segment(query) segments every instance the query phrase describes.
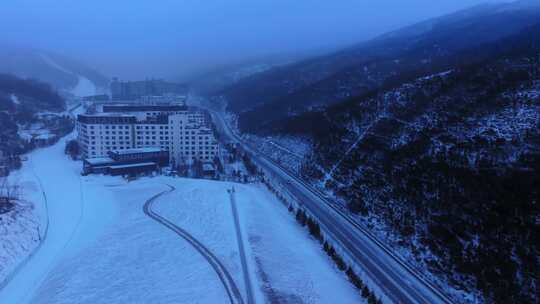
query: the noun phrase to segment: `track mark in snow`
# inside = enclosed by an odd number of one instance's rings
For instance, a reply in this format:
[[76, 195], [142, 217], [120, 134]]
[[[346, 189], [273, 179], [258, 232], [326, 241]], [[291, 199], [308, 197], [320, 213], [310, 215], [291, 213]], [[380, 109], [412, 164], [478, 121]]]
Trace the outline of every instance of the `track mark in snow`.
[[143, 210], [145, 214], [174, 232], [181, 237], [196, 249], [208, 262], [216, 272], [226, 291], [231, 304], [243, 304], [244, 302], [240, 293], [232, 277], [225, 267], [213, 253], [200, 242], [186, 231], [166, 219], [152, 210], [152, 206], [156, 199], [166, 194], [173, 192], [176, 188], [170, 185], [166, 185], [171, 189], [160, 192], [146, 201], [143, 207]]
[[241, 231], [239, 218], [237, 210], [235, 198], [234, 195], [235, 193], [234, 188], [227, 190], [231, 192], [229, 192], [232, 210], [235, 224], [235, 228], [239, 249], [244, 278], [247, 298], [247, 303], [252, 304], [256, 302], [254, 296], [251, 282], [250, 273], [248, 267], [247, 262], [242, 235]]

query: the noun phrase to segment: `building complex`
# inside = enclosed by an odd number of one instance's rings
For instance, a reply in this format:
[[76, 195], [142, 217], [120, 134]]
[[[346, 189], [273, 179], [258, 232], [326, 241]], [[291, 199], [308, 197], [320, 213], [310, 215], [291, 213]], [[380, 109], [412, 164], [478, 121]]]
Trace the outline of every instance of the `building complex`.
[[187, 95], [188, 88], [186, 85], [169, 82], [159, 79], [150, 79], [139, 81], [122, 81], [117, 78], [113, 78], [110, 87], [112, 100], [133, 100], [140, 99], [145, 96], [161, 96], [161, 97], [169, 95]]
[[[101, 112], [93, 114], [80, 114], [77, 120], [78, 140], [82, 156], [90, 164], [108, 158], [112, 155], [142, 155], [147, 152], [163, 151], [167, 153], [169, 163], [173, 166], [184, 163], [190, 163], [196, 160], [204, 162], [212, 162], [217, 155], [219, 147], [213, 131], [209, 117], [202, 111], [190, 108], [183, 104], [176, 105], [172, 104], [164, 105], [125, 104], [127, 105], [112, 104], [103, 106]], [[94, 162], [90, 159], [98, 159]]]

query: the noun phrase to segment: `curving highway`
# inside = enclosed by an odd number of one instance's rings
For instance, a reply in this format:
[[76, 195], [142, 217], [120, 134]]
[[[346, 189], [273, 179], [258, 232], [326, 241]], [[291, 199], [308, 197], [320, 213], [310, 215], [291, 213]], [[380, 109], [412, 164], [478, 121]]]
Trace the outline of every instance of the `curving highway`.
[[368, 231], [354, 221], [348, 212], [338, 207], [326, 198], [322, 194], [289, 171], [247, 144], [230, 129], [219, 112], [208, 109], [219, 133], [226, 139], [239, 144], [265, 172], [271, 173], [280, 184], [300, 202], [303, 208], [316, 217], [323, 229], [333, 237], [334, 241], [338, 242], [349, 257], [353, 258], [365, 273], [381, 290], [389, 301], [393, 303], [420, 303], [424, 304], [441, 303], [454, 303], [438, 287], [425, 280], [421, 274], [416, 271], [392, 252], [392, 250], [379, 241]]

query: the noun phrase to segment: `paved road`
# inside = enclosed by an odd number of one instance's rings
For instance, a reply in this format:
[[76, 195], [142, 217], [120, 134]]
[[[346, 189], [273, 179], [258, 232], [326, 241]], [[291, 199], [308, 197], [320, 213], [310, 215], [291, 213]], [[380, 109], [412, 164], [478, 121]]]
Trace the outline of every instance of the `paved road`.
[[152, 210], [152, 206], [156, 199], [175, 190], [175, 187], [168, 185], [170, 189], [161, 192], [148, 199], [144, 205], [143, 210], [145, 214], [156, 221], [174, 232], [181, 237], [197, 250], [208, 262], [216, 272], [226, 291], [231, 304], [243, 304], [244, 302], [240, 293], [231, 275], [224, 266], [211, 251], [195, 238], [186, 231], [169, 221]]
[[229, 192], [231, 204], [232, 211], [235, 224], [235, 228], [239, 249], [244, 278], [245, 286], [246, 290], [247, 302], [248, 304], [252, 304], [256, 302], [255, 300], [251, 283], [250, 273], [248, 268], [244, 245], [237, 208], [236, 206], [235, 193], [234, 186]]
[[210, 109], [211, 114], [218, 131], [226, 139], [240, 144], [251, 156], [254, 161], [267, 172], [271, 172], [275, 179], [302, 203], [303, 208], [316, 217], [323, 228], [333, 236], [334, 240], [338, 241], [343, 249], [357, 262], [370, 278], [384, 293], [388, 299], [394, 303], [452, 303], [452, 301], [437, 288], [425, 280], [409, 266], [392, 253], [390, 249], [376, 239], [367, 231], [352, 220], [349, 215], [322, 196], [322, 194], [285, 169], [257, 151], [232, 132], [219, 113]]

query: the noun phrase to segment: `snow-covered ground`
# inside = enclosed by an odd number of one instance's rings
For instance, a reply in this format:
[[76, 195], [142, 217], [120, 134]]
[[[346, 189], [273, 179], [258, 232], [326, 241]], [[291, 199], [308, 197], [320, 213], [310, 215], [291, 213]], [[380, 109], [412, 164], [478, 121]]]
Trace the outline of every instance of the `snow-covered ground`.
[[[108, 193], [101, 184], [97, 185], [90, 182], [84, 182], [80, 178], [81, 163], [70, 160], [63, 154], [66, 138], [51, 147], [36, 150], [28, 155], [28, 159], [14, 176], [22, 187], [23, 199], [35, 203], [35, 209], [41, 221], [43, 243], [31, 258], [13, 276], [6, 286], [0, 290], [0, 303], [23, 303], [29, 301], [33, 293], [50, 273], [52, 267], [71, 254], [76, 253], [82, 244], [89, 242], [95, 238], [114, 214], [113, 206], [109, 202]], [[44, 198], [41, 188], [45, 194], [46, 202]]]
[[72, 74], [78, 77], [78, 82], [76, 86], [70, 90], [70, 93], [77, 97], [81, 97], [94, 95], [98, 94], [98, 90], [94, 83], [87, 78], [77, 74], [67, 69], [56, 62], [51, 58], [45, 54], [41, 54], [42, 59], [50, 66], [63, 72], [68, 74]]
[[15, 94], [11, 94], [10, 97], [13, 103], [17, 105], [21, 104], [20, 103], [20, 100], [18, 98]]
[[[48, 231], [42, 231], [43, 243], [31, 258], [17, 270], [4, 288], [0, 290], [0, 303], [227, 303], [227, 295], [216, 274], [205, 259], [184, 240], [143, 213], [143, 206], [146, 200], [167, 188], [166, 183], [175, 186], [176, 190], [159, 198], [154, 205], [154, 211], [186, 230], [212, 251], [229, 271], [240, 291], [245, 292], [234, 223], [227, 189], [232, 187], [233, 183], [165, 177], [143, 178], [130, 183], [118, 177], [98, 176], [80, 177], [81, 163], [69, 159], [62, 153], [67, 138], [53, 146], [32, 152], [20, 171], [15, 174], [22, 185], [25, 199], [36, 203], [36, 212], [40, 215], [43, 228], [48, 221]], [[295, 223], [294, 219], [280, 203], [262, 186], [234, 184], [246, 254], [255, 296], [261, 302], [314, 303], [358, 303], [362, 301], [358, 293], [325, 255], [316, 241], [311, 239], [308, 233]]]
[[249, 239], [249, 243], [256, 266], [257, 275], [267, 303], [364, 303], [357, 290], [348, 282], [343, 273], [338, 270], [320, 247], [319, 242], [311, 238], [306, 230], [301, 228], [285, 207], [271, 193], [261, 186], [241, 186], [236, 189], [241, 218]]
[[16, 202], [12, 209], [8, 212], [0, 214], [0, 288], [7, 279], [10, 274], [14, 272], [17, 266], [24, 261], [25, 257], [37, 247], [39, 243], [39, 222], [34, 211], [32, 203], [22, 200]]
[[232, 273], [240, 289], [244, 290], [240, 261], [234, 230], [230, 200], [226, 190], [231, 187], [235, 188], [237, 206], [239, 210], [241, 226], [246, 244], [248, 262], [256, 297], [259, 303], [345, 303], [361, 303], [362, 299], [345, 278], [333, 265], [329, 258], [325, 255], [317, 241], [310, 238], [308, 233], [297, 224], [286, 208], [273, 195], [260, 185], [246, 185], [199, 180], [179, 179], [168, 183], [176, 187], [176, 191], [160, 199], [155, 208], [158, 212], [181, 227], [185, 227], [194, 236], [201, 241], [214, 252]]
[[71, 91], [72, 94], [79, 97], [89, 96], [96, 95], [98, 91], [96, 87], [93, 82], [92, 83], [89, 79], [79, 75], [78, 78], [78, 82], [77, 84]]

